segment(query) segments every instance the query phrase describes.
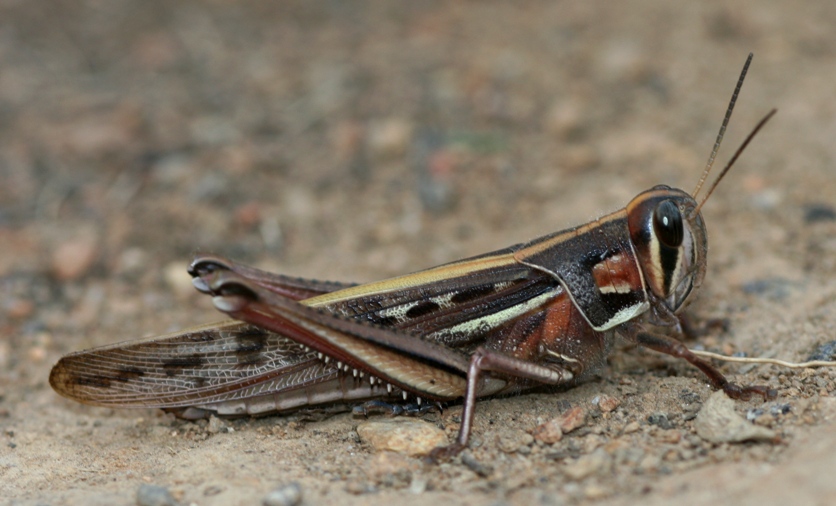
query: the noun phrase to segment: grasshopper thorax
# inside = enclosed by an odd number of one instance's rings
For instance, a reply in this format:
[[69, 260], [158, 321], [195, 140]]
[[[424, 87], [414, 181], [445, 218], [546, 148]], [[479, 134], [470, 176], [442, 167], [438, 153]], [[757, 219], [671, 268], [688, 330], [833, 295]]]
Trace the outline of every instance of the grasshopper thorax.
[[681, 190], [659, 185], [638, 195], [626, 207], [631, 240], [647, 286], [655, 297], [664, 301], [673, 312], [679, 311], [685, 304], [692, 291], [701, 285], [705, 272], [707, 247], [705, 228], [701, 213], [695, 211], [698, 205], [692, 196]]

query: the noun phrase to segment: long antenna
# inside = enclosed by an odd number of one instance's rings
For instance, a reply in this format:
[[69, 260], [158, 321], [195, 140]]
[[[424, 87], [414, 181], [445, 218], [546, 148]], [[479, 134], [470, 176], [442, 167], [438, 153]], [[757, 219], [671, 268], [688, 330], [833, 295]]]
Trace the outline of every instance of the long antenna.
[[753, 53], [750, 52], [745, 63], [738, 80], [716, 140], [714, 146], [701, 177], [692, 195], [695, 199], [701, 189], [714, 163], [715, 158], [721, 144], [725, 132], [733, 111], [737, 98], [742, 87], [743, 82], [753, 57]]
[[723, 169], [708, 191], [706, 195], [690, 215], [695, 217], [699, 212], [701, 208], [726, 174], [749, 143], [758, 132], [777, 111], [777, 109], [772, 109], [755, 127], [746, 138]]

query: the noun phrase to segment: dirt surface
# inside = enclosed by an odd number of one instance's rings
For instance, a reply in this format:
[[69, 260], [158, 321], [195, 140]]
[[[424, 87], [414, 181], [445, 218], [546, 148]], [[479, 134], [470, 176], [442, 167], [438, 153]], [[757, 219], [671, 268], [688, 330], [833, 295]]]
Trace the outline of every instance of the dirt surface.
[[[301, 486], [304, 504], [671, 504], [830, 504], [836, 492], [836, 376], [833, 371], [726, 365], [721, 369], [738, 382], [766, 384], [778, 390], [777, 400], [738, 402], [735, 410], [778, 435], [767, 442], [709, 443], [695, 433], [694, 416], [712, 392], [701, 375], [686, 364], [637, 349], [619, 348], [600, 377], [566, 393], [525, 395], [479, 403], [469, 458], [431, 467], [419, 459], [375, 450], [357, 437], [358, 420], [347, 413], [314, 423], [295, 416], [196, 425], [153, 410], [115, 410], [83, 406], [58, 397], [46, 382], [51, 365], [64, 353], [222, 319], [190, 285], [184, 269], [194, 252], [211, 252], [288, 274], [363, 283], [515, 244], [620, 209], [638, 192], [661, 182], [691, 191], [704, 164], [747, 52], [756, 55], [719, 158], [723, 163], [761, 116], [776, 106], [780, 112], [755, 140], [704, 209], [710, 247], [708, 274], [690, 313], [698, 324], [723, 319], [690, 347], [804, 361], [819, 345], [836, 339], [836, 173], [832, 143], [836, 135], [836, 2], [561, 2], [353, 3], [139, 2], [1, 2], [0, 16], [0, 503], [130, 505], [142, 484], [166, 486], [182, 505], [258, 504], [270, 490], [293, 481]], [[551, 445], [532, 440], [532, 431], [572, 407], [583, 409], [583, 425]], [[423, 417], [454, 435], [461, 407]]]

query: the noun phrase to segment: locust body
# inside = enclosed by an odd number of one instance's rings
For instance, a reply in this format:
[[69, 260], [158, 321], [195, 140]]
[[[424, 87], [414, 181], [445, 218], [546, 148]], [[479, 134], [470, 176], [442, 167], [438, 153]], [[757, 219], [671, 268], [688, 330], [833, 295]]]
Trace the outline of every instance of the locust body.
[[[586, 224], [491, 253], [384, 281], [361, 285], [315, 282], [272, 274], [216, 257], [197, 257], [188, 268], [197, 289], [212, 296], [215, 306], [234, 320], [190, 329], [175, 334], [72, 353], [62, 358], [51, 371], [50, 383], [59, 394], [84, 403], [116, 407], [157, 407], [176, 411], [184, 417], [212, 413], [228, 416], [259, 415], [333, 403], [356, 403], [376, 399], [418, 403], [464, 401], [462, 423], [456, 444], [445, 451], [456, 452], [467, 444], [477, 398], [512, 393], [543, 385], [568, 386], [601, 368], [616, 334], [645, 347], [685, 359], [702, 370], [713, 386], [736, 398], [773, 395], [766, 387], [740, 387], [727, 381], [713, 366], [693, 355], [673, 337], [649, 329], [661, 326], [681, 333], [678, 315], [704, 279], [707, 252], [705, 227], [695, 195], [665, 186], [657, 186], [638, 195], [625, 208]], [[732, 161], [772, 113], [757, 126]]]

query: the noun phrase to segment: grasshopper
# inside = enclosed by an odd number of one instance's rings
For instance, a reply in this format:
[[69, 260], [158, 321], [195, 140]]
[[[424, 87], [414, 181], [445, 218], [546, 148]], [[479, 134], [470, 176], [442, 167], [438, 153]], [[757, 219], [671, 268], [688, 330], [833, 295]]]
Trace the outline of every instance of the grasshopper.
[[712, 386], [737, 399], [774, 397], [775, 392], [763, 386], [738, 387], [713, 366], [693, 354], [674, 337], [649, 328], [663, 327], [681, 335], [680, 313], [704, 279], [707, 252], [706, 231], [700, 209], [749, 142], [776, 111], [765, 116], [745, 140], [698, 204], [696, 198], [711, 168], [752, 57], [748, 55], [705, 170], [693, 194], [661, 184], [637, 195], [626, 207], [594, 221], [504, 249], [387, 280], [359, 285], [314, 281], [273, 274], [217, 257], [200, 256], [188, 267], [196, 289], [212, 296], [215, 307], [233, 319], [171, 334], [72, 353], [60, 359], [51, 371], [50, 384], [59, 394], [86, 404], [116, 407], [155, 407], [170, 410], [183, 417], [260, 415], [338, 403], [384, 402], [439, 403], [463, 400], [462, 422], [455, 444], [435, 450], [434, 455], [454, 455], [468, 444], [477, 399], [517, 392], [543, 385], [568, 386], [589, 376], [604, 364], [616, 333], [636, 344], [688, 361], [703, 372]]

